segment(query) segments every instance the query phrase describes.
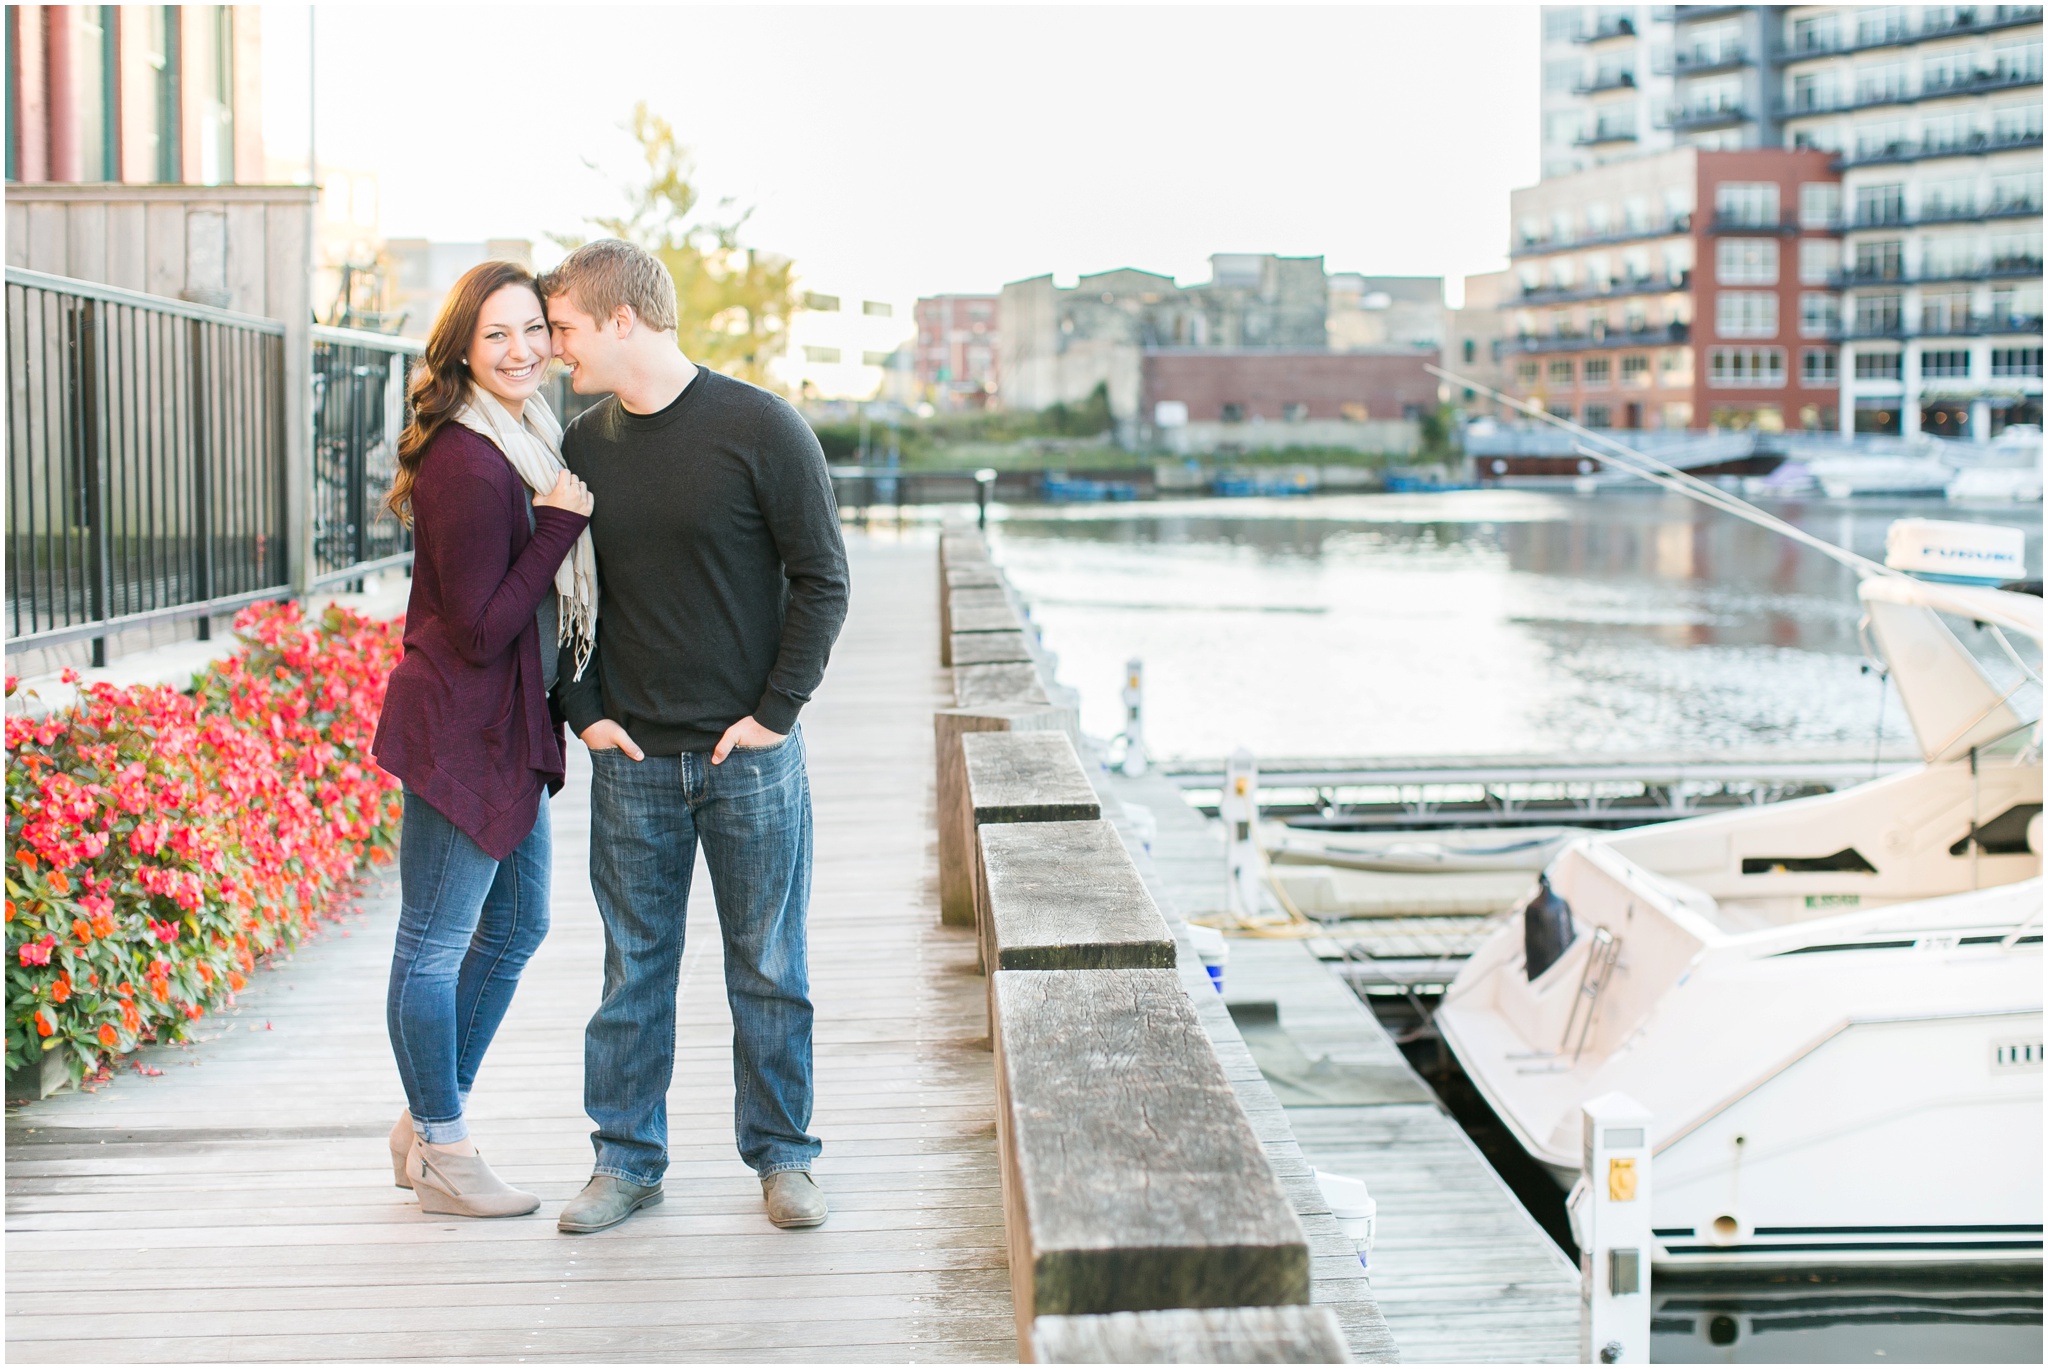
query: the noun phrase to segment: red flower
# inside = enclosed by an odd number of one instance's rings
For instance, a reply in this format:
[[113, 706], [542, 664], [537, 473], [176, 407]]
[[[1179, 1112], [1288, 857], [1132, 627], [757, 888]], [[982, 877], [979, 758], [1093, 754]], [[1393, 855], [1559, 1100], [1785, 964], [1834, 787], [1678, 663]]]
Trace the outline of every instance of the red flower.
[[51, 998], [54, 1003], [61, 1004], [67, 1001], [71, 995], [72, 989], [70, 978], [68, 972], [61, 972], [52, 984], [51, 989]]
[[112, 1023], [105, 1023], [100, 1026], [97, 1036], [100, 1042], [105, 1046], [112, 1047], [119, 1043], [119, 1035]]
[[53, 1035], [55, 1029], [53, 1021], [45, 1011], [38, 1009], [34, 1015], [34, 1022], [38, 1035], [46, 1038]]

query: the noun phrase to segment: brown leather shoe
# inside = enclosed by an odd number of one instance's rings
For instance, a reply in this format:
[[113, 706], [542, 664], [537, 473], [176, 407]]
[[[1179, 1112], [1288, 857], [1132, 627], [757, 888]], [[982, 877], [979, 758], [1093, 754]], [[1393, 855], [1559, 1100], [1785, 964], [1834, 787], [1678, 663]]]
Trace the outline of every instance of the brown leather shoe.
[[808, 1170], [789, 1170], [776, 1172], [762, 1178], [763, 1197], [770, 1221], [779, 1228], [789, 1229], [814, 1227], [823, 1223], [830, 1212], [826, 1197]]

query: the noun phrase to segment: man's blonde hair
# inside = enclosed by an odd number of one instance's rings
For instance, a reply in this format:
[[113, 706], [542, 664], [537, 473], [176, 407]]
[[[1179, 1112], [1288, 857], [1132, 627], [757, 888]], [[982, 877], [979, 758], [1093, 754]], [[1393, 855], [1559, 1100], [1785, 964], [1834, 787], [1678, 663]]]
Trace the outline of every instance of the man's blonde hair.
[[641, 322], [658, 332], [672, 332], [678, 328], [677, 294], [673, 277], [659, 259], [640, 247], [618, 239], [601, 239], [576, 248], [561, 264], [541, 278], [543, 298], [567, 294], [580, 310], [599, 322], [610, 319], [621, 305], [630, 307]]

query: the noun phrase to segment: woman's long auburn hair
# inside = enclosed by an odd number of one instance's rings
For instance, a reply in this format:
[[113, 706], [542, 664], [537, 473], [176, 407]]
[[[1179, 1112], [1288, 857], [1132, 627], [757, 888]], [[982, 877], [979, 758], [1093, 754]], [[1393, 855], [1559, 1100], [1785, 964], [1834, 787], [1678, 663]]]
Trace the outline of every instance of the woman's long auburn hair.
[[444, 300], [408, 386], [410, 416], [399, 438], [397, 472], [384, 504], [403, 524], [411, 522], [411, 493], [428, 445], [468, 399], [472, 379], [463, 358], [473, 339], [483, 305], [496, 292], [508, 286], [525, 286], [539, 298], [538, 280], [531, 270], [515, 261], [493, 260], [477, 265], [459, 279]]

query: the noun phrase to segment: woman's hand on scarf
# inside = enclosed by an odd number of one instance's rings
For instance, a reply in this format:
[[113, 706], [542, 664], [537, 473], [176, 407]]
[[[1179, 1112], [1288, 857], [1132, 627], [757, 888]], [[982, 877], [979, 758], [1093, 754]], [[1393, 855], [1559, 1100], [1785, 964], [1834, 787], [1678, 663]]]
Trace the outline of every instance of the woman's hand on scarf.
[[586, 516], [590, 515], [594, 507], [594, 499], [584, 482], [565, 468], [558, 472], [556, 484], [547, 494], [535, 496], [533, 501], [536, 507], [551, 507]]

